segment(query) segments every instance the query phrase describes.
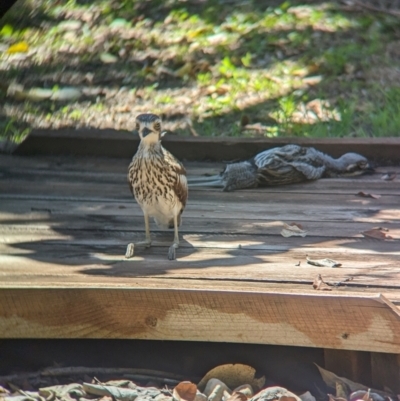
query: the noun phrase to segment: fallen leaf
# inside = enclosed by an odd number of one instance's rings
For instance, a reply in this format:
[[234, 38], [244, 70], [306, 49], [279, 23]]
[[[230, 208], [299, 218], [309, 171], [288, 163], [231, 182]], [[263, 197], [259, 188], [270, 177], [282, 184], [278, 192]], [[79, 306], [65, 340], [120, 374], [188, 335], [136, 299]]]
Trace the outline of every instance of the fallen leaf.
[[232, 393], [232, 395], [225, 401], [247, 401], [247, 396], [241, 392], [240, 391], [236, 391]]
[[384, 401], [389, 397], [385, 397], [375, 392], [372, 392], [371, 389], [367, 389], [369, 390], [358, 390], [351, 393], [348, 397], [349, 401], [358, 401], [356, 400], [365, 401]]
[[196, 398], [197, 388], [196, 384], [192, 383], [188, 381], [183, 381], [176, 385], [173, 391], [173, 397], [175, 400], [182, 401], [192, 401]]
[[282, 401], [296, 401], [298, 400], [294, 397], [284, 395], [282, 396], [277, 400]]
[[21, 53], [25, 53], [29, 51], [29, 46], [27, 42], [21, 41], [22, 42], [14, 43], [16, 44], [10, 46], [7, 50], [6, 53], [10, 54]]
[[327, 284], [326, 284], [322, 278], [321, 274], [317, 274], [319, 275], [314, 279], [313, 284], [313, 288], [316, 290], [330, 291], [333, 289]]
[[82, 92], [78, 89], [71, 87], [64, 87], [66, 88], [61, 88], [53, 92], [52, 97], [51, 95], [51, 100], [64, 101], [71, 100], [75, 100], [79, 98], [82, 94]]
[[330, 401], [347, 401], [347, 399], [345, 398], [334, 396], [332, 394], [328, 394], [329, 400]]
[[37, 101], [41, 101], [47, 99], [48, 99], [52, 96], [53, 92], [51, 89], [37, 88], [31, 88], [30, 90], [26, 92], [26, 97], [28, 100]]
[[381, 179], [383, 180], [390, 181], [394, 180], [396, 178], [397, 174], [396, 172], [389, 172], [382, 175]]
[[336, 397], [339, 398], [344, 398], [346, 401], [350, 392], [350, 391], [348, 387], [344, 382], [340, 381], [336, 381]]
[[100, 54], [100, 59], [103, 63], [108, 64], [114, 63], [118, 61], [118, 57], [110, 53], [105, 52]]
[[373, 401], [371, 397], [370, 398], [370, 394], [371, 392], [369, 388], [368, 390], [364, 395], [362, 398], [363, 401]]
[[230, 388], [235, 388], [241, 385], [246, 384], [250, 384], [254, 390], [258, 390], [263, 387], [265, 381], [265, 377], [255, 378], [256, 370], [252, 367], [247, 365], [241, 364], [224, 364], [216, 367], [210, 370], [201, 380], [198, 384], [198, 388], [201, 390], [204, 389], [207, 383], [210, 379], [214, 378], [218, 379], [224, 383]]
[[[335, 374], [334, 373], [322, 368], [315, 363], [321, 375], [324, 382], [330, 387], [335, 388], [337, 382], [339, 381], [343, 383], [348, 387], [349, 391], [353, 392], [359, 390], [363, 390], [368, 391], [368, 387], [359, 383], [350, 380], [344, 377], [340, 377]], [[385, 392], [373, 389], [373, 392], [377, 394], [382, 396], [387, 394]]]
[[298, 236], [305, 237], [307, 233], [300, 224], [294, 223], [288, 224], [284, 223], [284, 227], [281, 232], [281, 235], [285, 237]]
[[85, 392], [92, 395], [105, 396], [109, 396], [118, 401], [130, 401], [138, 397], [138, 391], [135, 389], [129, 389], [112, 386], [97, 385], [88, 383], [83, 383], [83, 388]]
[[316, 401], [316, 398], [308, 391], [306, 391], [306, 392], [300, 395], [299, 396], [301, 400], [302, 401]]
[[12, 35], [14, 30], [12, 26], [8, 24], [5, 24], [0, 31], [0, 36], [9, 37]]
[[0, 385], [0, 394], [10, 394], [10, 391]]
[[126, 19], [122, 18], [116, 18], [109, 24], [110, 28], [129, 28], [131, 25]]
[[378, 199], [382, 196], [377, 194], [368, 193], [361, 191], [356, 194], [358, 196], [365, 197], [369, 198]]
[[220, 380], [216, 378], [211, 378], [207, 383], [204, 390], [203, 394], [206, 396], [208, 401], [221, 401], [227, 399], [225, 398], [229, 398], [232, 392], [230, 388], [226, 387], [228, 386]]
[[176, 75], [177, 76], [182, 78], [185, 76], [186, 76], [190, 75], [193, 69], [193, 65], [190, 61], [186, 63], [181, 67], [174, 72]]
[[233, 392], [239, 392], [243, 394], [248, 398], [251, 398], [254, 394], [253, 388], [248, 384], [244, 384], [234, 389]]
[[289, 391], [285, 388], [277, 386], [271, 386], [273, 387], [268, 387], [264, 389], [257, 394], [253, 397], [252, 397], [251, 401], [272, 401], [276, 400], [283, 401], [301, 401], [301, 398]]
[[375, 229], [368, 230], [361, 233], [364, 237], [367, 237], [382, 240], [389, 240], [393, 239], [392, 237], [386, 234], [382, 228], [373, 228]]
[[60, 32], [65, 31], [75, 31], [79, 30], [82, 26], [82, 22], [78, 20], [68, 20], [60, 22], [57, 26], [57, 30]]
[[328, 258], [316, 260], [310, 259], [307, 257], [306, 256], [307, 263], [313, 265], [321, 267], [333, 267], [331, 268], [341, 267], [342, 265], [341, 263], [334, 261], [336, 260], [328, 259]]

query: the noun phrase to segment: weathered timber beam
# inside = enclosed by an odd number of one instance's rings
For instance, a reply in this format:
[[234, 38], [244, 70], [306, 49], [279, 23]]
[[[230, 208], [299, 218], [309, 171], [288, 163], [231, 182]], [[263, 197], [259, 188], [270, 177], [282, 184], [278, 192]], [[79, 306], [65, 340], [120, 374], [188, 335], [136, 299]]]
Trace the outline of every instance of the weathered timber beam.
[[[165, 147], [181, 160], [198, 160], [225, 161], [248, 158], [263, 150], [292, 143], [307, 146], [312, 146], [337, 158], [347, 152], [357, 152], [372, 160], [383, 161], [387, 164], [398, 164], [400, 160], [400, 138], [342, 138], [338, 139], [284, 138], [236, 138], [184, 137], [173, 135], [167, 135], [163, 141]], [[119, 157], [131, 158], [136, 151], [139, 141], [138, 135], [128, 132], [109, 129], [105, 130], [87, 129], [82, 128], [78, 130], [67, 129], [59, 130], [44, 130], [39, 129], [33, 130], [27, 138], [15, 149], [14, 153], [22, 155], [47, 154], [66, 154], [92, 156]]]
[[196, 290], [141, 289], [131, 288], [86, 288], [0, 288], [0, 338], [93, 338], [148, 339], [231, 342], [302, 346], [367, 351], [400, 353], [400, 318], [398, 309], [379, 294], [367, 296], [330, 294], [307, 295], [284, 293]]

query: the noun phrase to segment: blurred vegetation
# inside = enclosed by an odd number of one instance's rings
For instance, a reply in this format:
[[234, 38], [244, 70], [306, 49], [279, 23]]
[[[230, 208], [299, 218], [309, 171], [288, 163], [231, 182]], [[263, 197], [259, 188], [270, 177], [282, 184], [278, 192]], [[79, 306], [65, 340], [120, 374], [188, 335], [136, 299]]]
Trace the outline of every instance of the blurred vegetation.
[[127, 129], [133, 129], [133, 117], [140, 112], [150, 111], [163, 115], [167, 128], [182, 135], [275, 137], [280, 136], [337, 137], [400, 136], [400, 14], [345, 7], [341, 2], [310, 1], [275, 1], [269, 2], [230, 0], [165, 1], [105, 0], [19, 0], [0, 22], [0, 134], [18, 141], [33, 127], [59, 128], [64, 126]]

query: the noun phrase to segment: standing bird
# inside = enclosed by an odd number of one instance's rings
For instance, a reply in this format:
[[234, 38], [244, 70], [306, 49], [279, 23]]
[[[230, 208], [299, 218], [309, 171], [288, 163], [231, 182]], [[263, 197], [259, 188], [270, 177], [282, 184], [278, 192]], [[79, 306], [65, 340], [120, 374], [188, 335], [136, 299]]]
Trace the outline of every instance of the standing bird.
[[[136, 244], [151, 247], [151, 241], [149, 223], [149, 217], [153, 217], [158, 226], [164, 228], [174, 228], [174, 240], [168, 252], [168, 259], [175, 260], [176, 250], [179, 246], [178, 228], [181, 222], [181, 216], [186, 204], [188, 193], [186, 174], [184, 167], [172, 154], [162, 147], [161, 140], [163, 134], [161, 130], [161, 118], [154, 114], [139, 114], [136, 118], [136, 128], [141, 139], [138, 149], [131, 162], [128, 169], [128, 181], [130, 189], [137, 202], [143, 211], [146, 237], [144, 241]], [[135, 244], [131, 243], [127, 245], [126, 256], [128, 258], [134, 255]]]
[[342, 177], [360, 175], [373, 170], [367, 159], [358, 153], [347, 153], [336, 159], [311, 147], [304, 147], [293, 144], [284, 146], [266, 150], [246, 161], [228, 164], [220, 174], [214, 176], [189, 179], [189, 186], [206, 186], [223, 187], [223, 191], [231, 191], [239, 189], [252, 188], [263, 186], [272, 186], [290, 184], [322, 178]]

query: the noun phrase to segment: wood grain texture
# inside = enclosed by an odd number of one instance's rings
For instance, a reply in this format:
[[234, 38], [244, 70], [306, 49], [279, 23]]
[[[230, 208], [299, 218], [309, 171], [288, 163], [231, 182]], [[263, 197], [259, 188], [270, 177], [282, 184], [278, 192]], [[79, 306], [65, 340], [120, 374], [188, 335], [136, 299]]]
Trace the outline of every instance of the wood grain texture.
[[0, 336], [4, 338], [75, 338], [126, 338], [218, 341], [273, 344], [282, 345], [299, 345], [317, 347], [333, 346], [337, 348], [358, 350], [383, 349], [387, 352], [400, 352], [400, 315], [389, 307], [381, 296], [360, 297], [342, 296], [308, 296], [302, 295], [234, 292], [149, 289], [104, 289], [88, 288], [74, 289], [49, 289], [4, 289], [0, 291]]
[[[124, 131], [118, 131], [110, 129], [98, 130], [81, 128], [81, 129], [48, 130], [40, 129], [33, 130], [27, 138], [15, 149], [15, 154], [25, 155], [52, 154], [64, 155], [68, 154], [77, 155], [111, 157], [131, 157], [135, 152], [139, 143], [139, 138], [131, 133]], [[229, 160], [249, 158], [262, 151], [269, 148], [293, 143], [293, 138], [234, 138], [184, 137], [172, 135], [167, 135], [163, 141], [165, 147], [180, 159], [193, 160]], [[384, 160], [388, 163], [399, 163], [400, 150], [400, 140], [396, 138], [348, 138], [334, 139], [296, 138], [296, 143], [305, 146], [312, 146], [337, 158], [348, 151], [360, 153], [372, 160]]]
[[[303, 185], [225, 193], [215, 189], [190, 190], [188, 206], [183, 217], [181, 242], [176, 261], [166, 261], [167, 249], [174, 233], [152, 227], [153, 245], [149, 250], [138, 249], [134, 258], [126, 261], [124, 254], [127, 243], [143, 239], [143, 214], [131, 197], [126, 181], [127, 161], [95, 158], [0, 156], [0, 338], [129, 338], [242, 342], [321, 347], [335, 349], [400, 353], [399, 301], [400, 297], [400, 190], [396, 181], [386, 182], [377, 175], [348, 180], [325, 180]], [[302, 223], [307, 233], [306, 237], [283, 238], [280, 234], [283, 223]], [[387, 228], [393, 240], [381, 241], [363, 237], [361, 232], [378, 226]], [[342, 283], [330, 292], [314, 291], [311, 283], [319, 273], [331, 284]], [[188, 171], [197, 176], [218, 169], [218, 164], [188, 163]], [[343, 264], [341, 268], [319, 267], [307, 264], [306, 256], [312, 259], [332, 258]], [[378, 199], [356, 197], [358, 190], [383, 195]]]

